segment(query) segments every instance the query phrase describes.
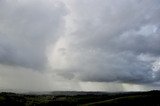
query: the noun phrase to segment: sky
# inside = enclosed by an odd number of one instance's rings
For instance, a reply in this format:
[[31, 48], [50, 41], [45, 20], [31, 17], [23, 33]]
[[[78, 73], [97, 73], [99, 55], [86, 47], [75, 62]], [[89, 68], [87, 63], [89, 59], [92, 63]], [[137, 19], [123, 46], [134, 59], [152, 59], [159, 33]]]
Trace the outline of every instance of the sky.
[[100, 91], [139, 91], [156, 89], [160, 89], [160, 0], [77, 0], [0, 0], [0, 89], [3, 90], [30, 91]]

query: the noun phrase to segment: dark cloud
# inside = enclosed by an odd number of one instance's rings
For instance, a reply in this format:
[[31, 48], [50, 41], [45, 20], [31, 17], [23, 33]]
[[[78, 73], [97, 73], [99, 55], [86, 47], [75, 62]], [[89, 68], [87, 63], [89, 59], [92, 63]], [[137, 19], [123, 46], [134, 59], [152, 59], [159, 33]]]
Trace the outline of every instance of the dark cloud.
[[[92, 89], [94, 85], [95, 90], [104, 88], [107, 89], [114, 88], [114, 86], [107, 88], [104, 87], [106, 83], [118, 84], [117, 88], [123, 89], [123, 83], [130, 89], [129, 85], [135, 86], [135, 89], [138, 89], [136, 85], [142, 85], [144, 87], [151, 86], [147, 89], [159, 86], [160, 82], [160, 17], [160, 4], [159, 0], [120, 0], [118, 1], [108, 0], [36, 0], [0, 0], [0, 69], [7, 70], [6, 75], [7, 83], [12, 83], [11, 78], [14, 77], [16, 82], [19, 80], [13, 72], [10, 73], [10, 67], [14, 67], [15, 71], [17, 69], [16, 73], [18, 74], [22, 67], [23, 73], [28, 75], [34, 73], [32, 77], [36, 76], [44, 80], [46, 76], [47, 81], [44, 81], [39, 82], [39, 87], [41, 82], [45, 85], [46, 82], [48, 87], [53, 82], [53, 86], [58, 85], [57, 89], [66, 88], [82, 89], [85, 87]], [[2, 71], [0, 75], [0, 81], [4, 83], [5, 75], [2, 78], [2, 74], [6, 71]], [[34, 70], [44, 70], [42, 73]], [[23, 82], [28, 80], [26, 76]], [[101, 87], [96, 88], [97, 84]], [[28, 74], [26, 70], [30, 70]], [[21, 86], [18, 83], [17, 86]], [[22, 88], [25, 88], [23, 84]]]
[[63, 18], [66, 15], [67, 11], [65, 8], [64, 4], [60, 2], [49, 1], [49, 0], [46, 2], [42, 0], [38, 1], [37, 0], [29, 1], [24, 0], [20, 1], [2, 0], [0, 4], [0, 24], [1, 22], [0, 29], [0, 64], [16, 65], [24, 67], [31, 68], [40, 69], [44, 67], [47, 61], [46, 54], [46, 48], [49, 44], [50, 43], [55, 43], [56, 41], [59, 37], [58, 32], [64, 29], [64, 25], [65, 25]]
[[[90, 0], [86, 1], [84, 0], [74, 2], [74, 6], [72, 16], [74, 20], [73, 24], [76, 28], [71, 34], [72, 41], [70, 45], [72, 52], [67, 52], [72, 54], [73, 65], [71, 65], [70, 70], [78, 69], [80, 71], [75, 71], [76, 75], [74, 76], [84, 81], [107, 82], [134, 83], [142, 84], [150, 84], [159, 81], [159, 78], [155, 78], [153, 75], [155, 72], [152, 71], [153, 62], [157, 61], [157, 58], [160, 57], [160, 51], [159, 47], [160, 43], [159, 19], [160, 5], [157, 0], [151, 1], [147, 0], [125, 0], [114, 2], [110, 0], [95, 1], [93, 2]], [[140, 56], [147, 58], [155, 58], [148, 61], [139, 59]], [[154, 76], [160, 76], [157, 72]]]

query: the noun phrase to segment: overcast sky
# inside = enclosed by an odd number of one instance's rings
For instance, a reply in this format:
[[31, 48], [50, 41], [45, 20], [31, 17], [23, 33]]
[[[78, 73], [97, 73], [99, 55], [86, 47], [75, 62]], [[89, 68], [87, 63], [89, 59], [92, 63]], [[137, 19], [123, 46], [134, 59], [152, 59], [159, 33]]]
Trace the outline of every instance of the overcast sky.
[[0, 89], [11, 89], [19, 91], [42, 91], [65, 90], [96, 91], [132, 91], [143, 90], [160, 89], [160, 0], [80, 0], [0, 0]]

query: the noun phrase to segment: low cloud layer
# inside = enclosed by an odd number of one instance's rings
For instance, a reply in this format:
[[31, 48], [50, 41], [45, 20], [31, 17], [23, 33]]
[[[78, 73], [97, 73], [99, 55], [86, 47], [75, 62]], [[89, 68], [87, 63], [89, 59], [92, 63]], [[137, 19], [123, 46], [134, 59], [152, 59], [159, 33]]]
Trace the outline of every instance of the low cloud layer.
[[[19, 67], [23, 68], [24, 75], [29, 70], [30, 74], [35, 72], [31, 77], [37, 76], [36, 77], [41, 79], [39, 83], [43, 85], [44, 84], [50, 85], [50, 90], [64, 89], [63, 83], [69, 86], [67, 89], [72, 90], [106, 90], [111, 91], [111, 88], [115, 87], [115, 91], [120, 90], [128, 90], [132, 88], [128, 86], [135, 86], [135, 90], [151, 89], [158, 89], [160, 82], [160, 29], [160, 4], [159, 0], [122, 0], [118, 1], [108, 0], [59, 0], [12, 0], [0, 0], [0, 58], [1, 70], [3, 70], [5, 66], [8, 70], [6, 75], [0, 75], [1, 81], [9, 75], [11, 75], [10, 78], [15, 77], [16, 75], [8, 74], [9, 69], [6, 67], [15, 67], [11, 72], [12, 74], [16, 68], [20, 71]], [[43, 75], [49, 78], [45, 81], [42, 77]], [[11, 83], [9, 79], [6, 83]], [[58, 85], [57, 89], [54, 85]], [[38, 81], [31, 84], [37, 83]], [[27, 80], [27, 76], [25, 80]], [[92, 89], [85, 89], [90, 88]]]

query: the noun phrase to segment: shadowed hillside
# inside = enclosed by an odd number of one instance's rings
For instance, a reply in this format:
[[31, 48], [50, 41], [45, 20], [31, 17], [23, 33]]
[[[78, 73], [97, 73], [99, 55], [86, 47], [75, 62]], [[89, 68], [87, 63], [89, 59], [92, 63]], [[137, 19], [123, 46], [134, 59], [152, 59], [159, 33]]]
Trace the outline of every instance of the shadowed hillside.
[[64, 106], [68, 105], [73, 106], [77, 105], [92, 106], [101, 106], [105, 105], [109, 106], [111, 105], [115, 105], [120, 106], [118, 105], [127, 106], [135, 105], [140, 106], [160, 106], [160, 91], [151, 91], [147, 92], [127, 92], [115, 93], [97, 92], [53, 92], [49, 94], [36, 94], [38, 93], [30, 94], [24, 94], [8, 93], [4, 92], [0, 93], [0, 106], [12, 106], [10, 105], [19, 106], [17, 105], [24, 106], [61, 106], [65, 105]]

